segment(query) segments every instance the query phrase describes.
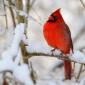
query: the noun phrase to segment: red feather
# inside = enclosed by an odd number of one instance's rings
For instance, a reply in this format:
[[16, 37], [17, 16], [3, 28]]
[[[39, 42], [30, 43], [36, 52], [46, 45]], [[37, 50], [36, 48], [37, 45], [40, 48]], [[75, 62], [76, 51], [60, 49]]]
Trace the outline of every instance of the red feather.
[[[71, 35], [69, 28], [65, 22], [64, 21], [60, 13], [60, 9], [59, 9], [57, 10], [53, 13], [51, 15], [48, 20], [44, 25], [43, 33], [44, 33], [45, 40], [47, 41], [48, 45], [49, 45], [54, 48], [56, 49], [60, 49], [61, 50], [63, 54], [69, 54], [70, 53], [70, 49], [71, 49], [73, 53], [73, 46], [72, 42]], [[71, 62], [67, 61], [64, 61], [64, 65], [65, 77], [67, 79], [71, 79], [71, 72], [72, 74], [71, 70], [72, 70]]]

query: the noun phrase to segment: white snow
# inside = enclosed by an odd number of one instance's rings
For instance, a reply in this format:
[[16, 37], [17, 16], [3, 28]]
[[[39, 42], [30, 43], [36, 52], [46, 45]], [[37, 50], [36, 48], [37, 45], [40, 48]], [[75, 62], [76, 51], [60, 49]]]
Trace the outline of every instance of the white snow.
[[22, 16], [28, 17], [28, 14], [24, 11], [16, 10], [20, 13], [18, 14]]
[[85, 77], [83, 77], [80, 82], [79, 85], [85, 85]]
[[85, 54], [84, 53], [79, 51], [80, 50], [74, 50], [74, 54], [73, 52], [72, 56], [69, 57], [70, 59], [79, 63], [85, 63]]
[[[8, 71], [12, 71], [13, 73], [13, 75], [16, 81], [19, 82], [24, 83], [26, 85], [33, 85], [33, 81], [31, 79], [30, 75], [30, 71], [28, 65], [23, 63], [24, 62], [20, 63], [21, 56], [20, 53], [19, 44], [22, 39], [26, 45], [27, 43], [27, 41], [24, 34], [24, 24], [20, 24], [18, 25], [17, 25], [15, 29], [15, 33], [12, 44], [10, 46], [7, 50], [3, 52], [1, 58], [2, 58], [0, 62], [0, 72]], [[54, 68], [56, 67], [57, 69], [57, 65], [61, 63], [63, 61], [57, 60], [56, 59], [58, 58], [50, 58], [42, 56], [43, 57], [39, 56], [40, 58], [41, 59], [37, 58], [37, 60], [33, 60], [36, 58], [33, 59], [33, 58], [28, 61], [31, 62], [32, 62], [33, 68], [35, 72], [36, 70], [37, 76], [37, 84], [35, 85], [40, 85], [38, 84], [43, 85], [41, 84], [50, 85], [58, 85], [56, 84], [65, 85], [63, 84], [67, 85], [65, 84], [69, 82], [63, 82], [62, 79], [64, 75], [63, 73], [63, 69], [61, 72], [62, 72], [61, 74], [57, 74], [58, 76], [62, 74], [62, 77], [60, 78], [55, 77], [54, 80], [59, 78], [60, 80], [60, 82], [56, 81], [57, 82], [53, 81], [48, 81], [53, 79], [51, 78], [54, 76], [53, 69]], [[69, 59], [70, 57], [70, 59], [75, 61], [79, 63], [84, 63], [85, 61], [85, 54], [77, 50], [74, 50], [74, 53], [70, 55]], [[78, 84], [81, 85], [82, 81], [83, 82], [85, 81], [83, 80]], [[40, 83], [38, 79], [40, 79], [41, 82]], [[58, 53], [57, 50], [55, 54]], [[47, 80], [45, 81], [42, 80]], [[37, 57], [36, 55], [35, 57]], [[59, 52], [60, 54], [60, 51]]]
[[[14, 62], [10, 59], [7, 59], [7, 58], [3, 60], [0, 60], [0, 72], [9, 71], [13, 71], [14, 66]], [[6, 56], [5, 55], [5, 57], [6, 57]]]
[[22, 39], [24, 34], [24, 29], [25, 31], [24, 26], [24, 24], [21, 23], [17, 25], [15, 29], [15, 33], [12, 43], [8, 49], [2, 53], [0, 63], [0, 72], [2, 72], [2, 73], [6, 71], [10, 71], [13, 72], [13, 75], [17, 82], [18, 81], [19, 81], [25, 84], [26, 85], [33, 85], [33, 83], [30, 77], [30, 74], [28, 65], [21, 63], [20, 62], [21, 57], [20, 52], [19, 45]]
[[29, 68], [27, 64], [23, 64], [19, 65], [15, 65], [17, 66], [14, 68], [13, 74], [16, 80], [21, 82], [25, 84], [26, 85], [33, 85], [33, 83], [30, 77], [30, 73], [28, 68]]
[[28, 40], [25, 35], [25, 34], [22, 36], [22, 40], [27, 47], [28, 45]]
[[[12, 32], [7, 33], [5, 37], [4, 36], [2, 40], [1, 35], [0, 36], [0, 52], [2, 54], [0, 58], [0, 72], [2, 72], [8, 70], [12, 71], [14, 76], [16, 80], [24, 83], [27, 85], [33, 85], [33, 84], [30, 78], [29, 73], [29, 68], [27, 65], [20, 61], [21, 59], [20, 51], [19, 44], [21, 40], [26, 44], [28, 44], [28, 52], [41, 52], [50, 53], [50, 51], [52, 48], [48, 46], [45, 40], [44, 40], [42, 31], [43, 27], [42, 27], [35, 22], [42, 22], [43, 23], [44, 23], [48, 17], [52, 12], [54, 10], [55, 10], [60, 7], [65, 8], [63, 12], [63, 17], [67, 24], [68, 24], [71, 31], [72, 37], [74, 40], [78, 35], [76, 35], [82, 31], [82, 30], [85, 26], [85, 11], [82, 6], [80, 2], [79, 1], [81, 0], [53, 0], [47, 0], [39, 1], [41, 0], [36, 0], [36, 2], [34, 6], [33, 6], [38, 12], [41, 17], [41, 20], [39, 21], [34, 15], [32, 18], [32, 13], [30, 14], [31, 16], [29, 16], [23, 11], [16, 10], [21, 14], [19, 15], [25, 16], [29, 21], [30, 19], [28, 31], [28, 35], [29, 41], [27, 41], [23, 34], [24, 30], [24, 25], [22, 24], [17, 25], [16, 29], [15, 30], [15, 34], [12, 42], [11, 45], [9, 44], [11, 37]], [[49, 57], [41, 56], [36, 56], [36, 58], [31, 58], [30, 61], [32, 62], [33, 66], [33, 68], [36, 72], [37, 73], [40, 80], [37, 80], [37, 84], [35, 85], [84, 85], [85, 83], [85, 81], [84, 74], [81, 75], [81, 79], [78, 80], [81, 82], [75, 82], [75, 79], [71, 78], [73, 79], [69, 81], [62, 81], [63, 75], [64, 77], [63, 71], [63, 67], [57, 68], [57, 65], [62, 62], [56, 59], [57, 58], [52, 58], [52, 56], [49, 60]], [[81, 63], [85, 63], [85, 55], [84, 53], [77, 50], [74, 50], [74, 54], [72, 54], [69, 58], [74, 61]], [[84, 38], [85, 33], [80, 33], [84, 35], [83, 36], [81, 39], [82, 35], [80, 35], [79, 34], [79, 38], [74, 42], [74, 48], [80, 48], [85, 46], [85, 36]], [[1, 50], [3, 49], [4, 47], [5, 51], [4, 50], [3, 54]], [[3, 33], [2, 28], [0, 34], [4, 34]], [[55, 69], [52, 73], [53, 68], [55, 68]], [[27, 77], [24, 79], [25, 75]], [[5, 48], [9, 47], [6, 50]], [[11, 23], [11, 19], [9, 22]], [[7, 35], [10, 37], [6, 37]], [[4, 43], [5, 41], [7, 43]], [[20, 64], [20, 65], [17, 64], [21, 63]], [[27, 73], [28, 75], [28, 76], [26, 75]], [[0, 24], [1, 27], [3, 28]], [[3, 44], [1, 44], [2, 42]], [[4, 46], [2, 45], [4, 44]], [[0, 80], [1, 82], [1, 78]], [[9, 20], [9, 17], [8, 18]], [[1, 20], [2, 22], [2, 19]], [[29, 81], [31, 82], [28, 82]]]
[[30, 14], [28, 17], [28, 14], [26, 12], [17, 10], [19, 13], [19, 15], [24, 16], [26, 18], [28, 19], [26, 20], [32, 20], [36, 22], [41, 25], [42, 25], [42, 23], [38, 21], [34, 16], [33, 18]]

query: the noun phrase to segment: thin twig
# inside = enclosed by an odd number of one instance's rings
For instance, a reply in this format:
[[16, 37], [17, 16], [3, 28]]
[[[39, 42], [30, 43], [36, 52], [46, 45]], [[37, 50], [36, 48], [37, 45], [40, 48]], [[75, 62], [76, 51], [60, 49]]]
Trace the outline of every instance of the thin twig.
[[[28, 1], [25, 3], [25, 7], [26, 6], [24, 10], [26, 14], [29, 14], [30, 4], [30, 0], [26, 0]], [[26, 38], [28, 38], [27, 33], [28, 21], [27, 17], [26, 19], [25, 17], [25, 28], [26, 28], [24, 32]]]
[[[11, 6], [9, 6], [9, 8], [11, 15], [13, 23], [13, 27], [17, 26], [16, 25], [15, 18], [13, 10]], [[12, 1], [10, 0], [8, 0], [9, 5], [13, 4], [12, 3]]]
[[84, 8], [85, 8], [85, 5], [82, 0], [80, 0], [81, 3]]
[[33, 62], [29, 62], [30, 70], [31, 70], [30, 75], [34, 83], [35, 85], [36, 83], [37, 75], [33, 68], [32, 63]]
[[76, 78], [76, 80], [77, 82], [82, 72], [82, 69], [84, 64], [81, 64], [78, 74]]
[[6, 23], [6, 27], [8, 30], [8, 23], [7, 16], [6, 12], [5, 1], [3, 0], [4, 9], [5, 15]]
[[[15, 6], [15, 2], [14, 4], [11, 0], [10, 4], [14, 6]], [[5, 0], [8, 1], [9, 3], [9, 0]]]
[[65, 55], [59, 56], [61, 55], [55, 55], [43, 53], [39, 53], [35, 52], [36, 53], [30, 53], [26, 54], [28, 57], [25, 57], [24, 56], [24, 60], [27, 60], [28, 58], [29, 57], [37, 56], [41, 56], [52, 57], [62, 60], [66, 60], [72, 62], [78, 63], [81, 64], [85, 64], [84, 62], [79, 62], [70, 58], [70, 57]]

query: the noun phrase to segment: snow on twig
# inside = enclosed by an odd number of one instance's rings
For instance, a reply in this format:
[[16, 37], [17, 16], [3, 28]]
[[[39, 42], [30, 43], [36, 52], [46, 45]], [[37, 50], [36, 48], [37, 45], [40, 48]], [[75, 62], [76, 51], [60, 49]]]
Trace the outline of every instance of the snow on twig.
[[[23, 16], [28, 20], [32, 20], [36, 22], [40, 25], [42, 25], [42, 23], [40, 22], [35, 18], [30, 15], [28, 15], [25, 11], [19, 10], [14, 6], [12, 5], [8, 6], [10, 5], [6, 5], [7, 7], [11, 7], [14, 8], [17, 13], [19, 13], [19, 15]], [[37, 15], [39, 14], [35, 14], [38, 16], [39, 19], [41, 17]]]
[[69, 57], [70, 59], [78, 63], [85, 64], [85, 54], [82, 52], [78, 50], [74, 51], [74, 53], [72, 54], [73, 55]]
[[24, 16], [26, 19], [31, 20], [31, 19], [40, 24], [41, 25], [43, 24], [41, 23], [35, 18], [30, 15], [29, 16], [26, 12], [19, 10], [16, 11], [19, 12], [19, 15]]
[[22, 40], [27, 47], [28, 45], [28, 40], [25, 35], [25, 34], [22, 36]]
[[[23, 63], [19, 64], [20, 60], [21, 55], [20, 57], [19, 53], [20, 51], [19, 50], [19, 46], [22, 39], [23, 41], [22, 37], [23, 38], [25, 27], [24, 29], [24, 24], [21, 23], [17, 25], [15, 29], [15, 34], [11, 45], [10, 48], [9, 48], [5, 51], [2, 53], [1, 57], [2, 59], [0, 61], [0, 72], [8, 72], [6, 71], [12, 72], [14, 77], [16, 81], [19, 81], [25, 84], [26, 85], [33, 85], [33, 83], [31, 79], [30, 74], [29, 67], [27, 66], [28, 65]], [[24, 41], [25, 43], [25, 40]]]
[[74, 53], [70, 55], [62, 55], [62, 56], [58, 54], [56, 54], [52, 55], [49, 51], [49, 53], [45, 53], [41, 52], [42, 53], [34, 52], [29, 53], [29, 56], [36, 56], [34, 55], [41, 56], [46, 56], [50, 57], [48, 56], [52, 57], [59, 58], [57, 59], [65, 60], [77, 63], [84, 64], [85, 64], [85, 54], [82, 52], [78, 50], [74, 50]]

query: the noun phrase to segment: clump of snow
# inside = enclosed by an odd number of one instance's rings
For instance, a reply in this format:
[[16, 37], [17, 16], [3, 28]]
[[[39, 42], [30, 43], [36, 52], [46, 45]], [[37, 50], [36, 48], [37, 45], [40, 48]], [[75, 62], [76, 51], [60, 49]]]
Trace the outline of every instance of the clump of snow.
[[19, 64], [22, 63], [21, 60], [22, 56], [21, 51], [20, 47], [17, 55], [15, 58], [15, 62], [17, 66]]
[[[30, 74], [29, 68], [27, 64], [21, 63], [20, 62], [21, 57], [20, 52], [19, 45], [21, 41], [22, 39], [23, 41], [22, 37], [23, 38], [25, 28], [24, 30], [24, 24], [21, 23], [17, 25], [15, 29], [15, 33], [12, 43], [8, 49], [2, 53], [1, 57], [2, 59], [0, 61], [0, 72], [3, 72], [1, 73], [8, 71], [12, 72], [14, 77], [16, 80], [17, 81], [19, 81], [25, 84], [26, 85], [33, 85], [33, 83], [31, 79]], [[25, 43], [26, 38], [24, 41]]]
[[11, 45], [6, 51], [2, 53], [2, 58], [9, 59], [7, 58], [12, 58], [16, 56], [17, 56], [19, 48], [20, 41], [22, 40], [22, 36], [24, 33], [24, 24], [20, 23], [22, 24], [17, 25], [15, 29], [15, 34]]
[[26, 85], [33, 85], [33, 83], [30, 77], [30, 73], [28, 67], [28, 65], [26, 64], [20, 64], [22, 65], [17, 65], [14, 69], [13, 74], [16, 80], [21, 82], [25, 84]]
[[19, 15], [23, 16], [28, 17], [28, 14], [27, 13], [23, 11], [17, 10], [19, 13]]
[[27, 47], [28, 45], [28, 40], [24, 34], [22, 37], [22, 40]]
[[[4, 35], [0, 35], [0, 53], [2, 54], [4, 50], [6, 50], [10, 45], [13, 39], [13, 28], [10, 28], [6, 30], [5, 28], [5, 32], [2, 34]], [[4, 28], [2, 29], [4, 30]]]
[[74, 52], [69, 58], [74, 61], [80, 63], [85, 63], [85, 54], [81, 52], [78, 50], [74, 50]]
[[14, 66], [14, 62], [10, 59], [7, 59], [7, 58], [3, 60], [0, 60], [0, 72], [9, 71], [13, 71]]

